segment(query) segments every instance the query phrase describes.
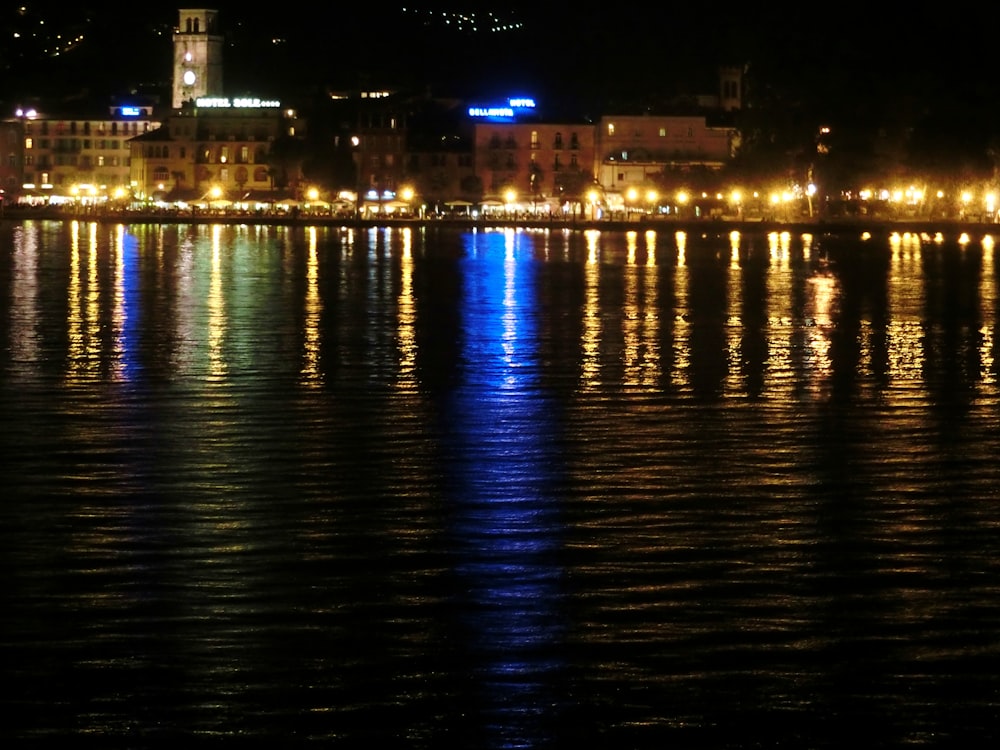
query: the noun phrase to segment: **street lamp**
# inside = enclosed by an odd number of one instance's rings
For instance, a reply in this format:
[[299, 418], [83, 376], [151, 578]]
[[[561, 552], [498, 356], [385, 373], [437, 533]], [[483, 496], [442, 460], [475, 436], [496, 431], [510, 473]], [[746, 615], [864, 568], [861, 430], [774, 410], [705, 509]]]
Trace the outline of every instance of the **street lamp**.
[[505, 208], [507, 213], [509, 214], [513, 211], [513, 207], [517, 197], [516, 193], [513, 189], [509, 189], [504, 192], [505, 202]]

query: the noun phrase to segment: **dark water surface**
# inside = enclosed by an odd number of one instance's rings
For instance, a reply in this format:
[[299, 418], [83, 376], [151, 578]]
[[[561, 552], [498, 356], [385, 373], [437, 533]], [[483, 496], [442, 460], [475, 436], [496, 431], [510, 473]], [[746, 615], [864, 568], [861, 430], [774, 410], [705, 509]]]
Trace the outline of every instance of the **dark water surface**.
[[9, 746], [109, 747], [694, 748], [994, 747], [1000, 732], [1000, 394], [998, 383], [998, 269], [991, 237], [852, 237], [551, 231], [121, 225], [0, 221], [0, 492], [0, 547], [5, 575], [0, 646], [6, 689], [1, 739]]

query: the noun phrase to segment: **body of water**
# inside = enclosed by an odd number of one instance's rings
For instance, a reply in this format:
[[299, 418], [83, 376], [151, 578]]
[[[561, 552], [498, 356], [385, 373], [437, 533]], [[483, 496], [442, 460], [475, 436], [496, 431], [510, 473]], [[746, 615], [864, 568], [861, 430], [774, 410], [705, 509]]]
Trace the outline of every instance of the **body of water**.
[[0, 547], [5, 575], [0, 631], [6, 746], [183, 747], [633, 748], [991, 747], [1000, 733], [1000, 386], [997, 378], [998, 270], [991, 237], [729, 234], [724, 231], [602, 231], [415, 227], [355, 229], [305, 226], [123, 225], [38, 220], [0, 223]]

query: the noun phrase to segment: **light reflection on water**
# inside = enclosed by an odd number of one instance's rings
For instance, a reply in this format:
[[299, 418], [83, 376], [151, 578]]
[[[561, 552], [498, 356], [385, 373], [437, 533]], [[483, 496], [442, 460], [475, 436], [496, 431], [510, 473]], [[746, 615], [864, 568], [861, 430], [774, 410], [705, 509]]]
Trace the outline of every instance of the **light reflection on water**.
[[816, 233], [636, 232], [186, 226], [0, 223], [2, 296], [2, 543], [9, 570], [1, 644], [11, 683], [6, 735], [20, 742], [96, 734], [107, 744], [143, 748], [164, 737], [385, 743], [424, 747], [661, 746], [842, 747], [864, 725], [871, 746], [985, 741], [996, 736], [1000, 610], [996, 334], [998, 308], [993, 239], [908, 234], [865, 239]]

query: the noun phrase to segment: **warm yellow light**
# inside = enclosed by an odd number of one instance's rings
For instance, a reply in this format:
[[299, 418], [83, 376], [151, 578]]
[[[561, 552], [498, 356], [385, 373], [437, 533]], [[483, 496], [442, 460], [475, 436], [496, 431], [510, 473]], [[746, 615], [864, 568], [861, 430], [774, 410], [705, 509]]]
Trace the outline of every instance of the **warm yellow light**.
[[736, 204], [740, 203], [742, 199], [742, 193], [738, 190], [734, 190], [731, 194], [731, 201]]
[[679, 204], [686, 204], [689, 198], [688, 194], [685, 191], [681, 191], [676, 194], [676, 199]]
[[592, 204], [597, 204], [599, 198], [599, 194], [596, 190], [592, 190], [588, 192], [588, 202]]
[[307, 199], [310, 201], [317, 201], [319, 197], [319, 192], [317, 188], [313, 187], [307, 191]]
[[506, 203], [511, 204], [515, 202], [516, 198], [516, 192], [512, 189], [508, 189], [505, 193], [505, 199]]
[[221, 187], [217, 186], [213, 186], [210, 190], [210, 195], [213, 199], [217, 199], [221, 197], [222, 193]]
[[658, 194], [656, 190], [651, 189], [647, 191], [646, 198], [648, 203], [652, 204], [656, 203], [658, 198]]
[[401, 196], [404, 201], [408, 202], [412, 200], [414, 196], [414, 192], [412, 188], [408, 187], [404, 187], [401, 192]]

